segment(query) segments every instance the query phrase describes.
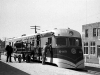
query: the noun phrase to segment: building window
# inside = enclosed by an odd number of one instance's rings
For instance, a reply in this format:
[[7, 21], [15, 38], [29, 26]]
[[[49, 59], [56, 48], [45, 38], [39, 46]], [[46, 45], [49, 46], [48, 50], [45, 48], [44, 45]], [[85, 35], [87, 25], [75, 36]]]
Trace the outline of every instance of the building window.
[[95, 54], [95, 48], [96, 50], [95, 46], [95, 42], [90, 42], [90, 54]]
[[85, 37], [88, 37], [88, 29], [86, 29], [85, 32]]
[[88, 42], [84, 42], [84, 54], [88, 54]]
[[94, 38], [96, 36], [98, 36], [98, 28], [93, 28], [93, 34]]

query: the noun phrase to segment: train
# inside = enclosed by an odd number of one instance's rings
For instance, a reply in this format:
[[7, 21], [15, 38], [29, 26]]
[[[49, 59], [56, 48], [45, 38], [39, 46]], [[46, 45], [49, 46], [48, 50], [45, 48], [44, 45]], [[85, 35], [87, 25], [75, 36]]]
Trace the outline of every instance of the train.
[[[11, 43], [12, 47], [15, 49], [15, 53], [20, 55], [20, 54], [25, 56], [29, 55], [30, 59], [39, 60], [37, 61], [42, 61], [42, 50], [45, 43], [48, 42], [50, 45], [51, 43], [52, 48], [52, 52], [51, 53], [48, 49], [46, 55], [46, 62], [50, 63], [55, 64], [59, 67], [66, 68], [73, 68], [77, 69], [82, 68], [80, 69], [84, 68], [84, 57], [82, 47], [82, 42], [81, 35], [78, 31], [71, 29], [67, 28], [69, 29], [55, 29], [48, 31], [46, 31], [30, 35], [22, 36], [18, 38], [11, 39], [6, 42], [6, 45], [10, 43]], [[33, 51], [33, 56], [32, 54]]]

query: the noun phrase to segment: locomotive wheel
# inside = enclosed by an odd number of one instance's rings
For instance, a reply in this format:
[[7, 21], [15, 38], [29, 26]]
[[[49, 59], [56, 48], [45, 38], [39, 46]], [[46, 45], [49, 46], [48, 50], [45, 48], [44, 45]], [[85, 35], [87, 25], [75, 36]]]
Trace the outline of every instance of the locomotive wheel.
[[18, 62], [21, 63], [21, 55], [19, 55], [18, 58]]

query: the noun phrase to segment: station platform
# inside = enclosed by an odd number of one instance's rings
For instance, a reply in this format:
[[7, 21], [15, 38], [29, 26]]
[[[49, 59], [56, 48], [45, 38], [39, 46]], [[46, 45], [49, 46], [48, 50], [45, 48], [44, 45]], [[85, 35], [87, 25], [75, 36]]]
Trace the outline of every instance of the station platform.
[[88, 73], [88, 72], [77, 71], [69, 69], [60, 68], [55, 66], [52, 66], [47, 64], [43, 65], [40, 63], [32, 62], [34, 63], [25, 63], [27, 62], [18, 63], [18, 61], [14, 61], [14, 59], [12, 56], [12, 63], [8, 62], [6, 62], [6, 57], [7, 56], [3, 55], [1, 57], [0, 64], [3, 66], [0, 66], [1, 70], [0, 68], [0, 75], [75, 75], [73, 74], [78, 75], [93, 75]]

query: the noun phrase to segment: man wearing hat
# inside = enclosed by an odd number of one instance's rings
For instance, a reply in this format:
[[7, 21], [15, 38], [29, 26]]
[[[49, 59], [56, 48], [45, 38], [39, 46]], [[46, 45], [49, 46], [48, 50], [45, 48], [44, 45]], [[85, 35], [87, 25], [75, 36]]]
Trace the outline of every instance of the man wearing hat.
[[42, 63], [44, 66], [45, 63], [47, 50], [48, 48], [48, 42], [45, 42], [47, 43], [43, 46], [42, 57]]

